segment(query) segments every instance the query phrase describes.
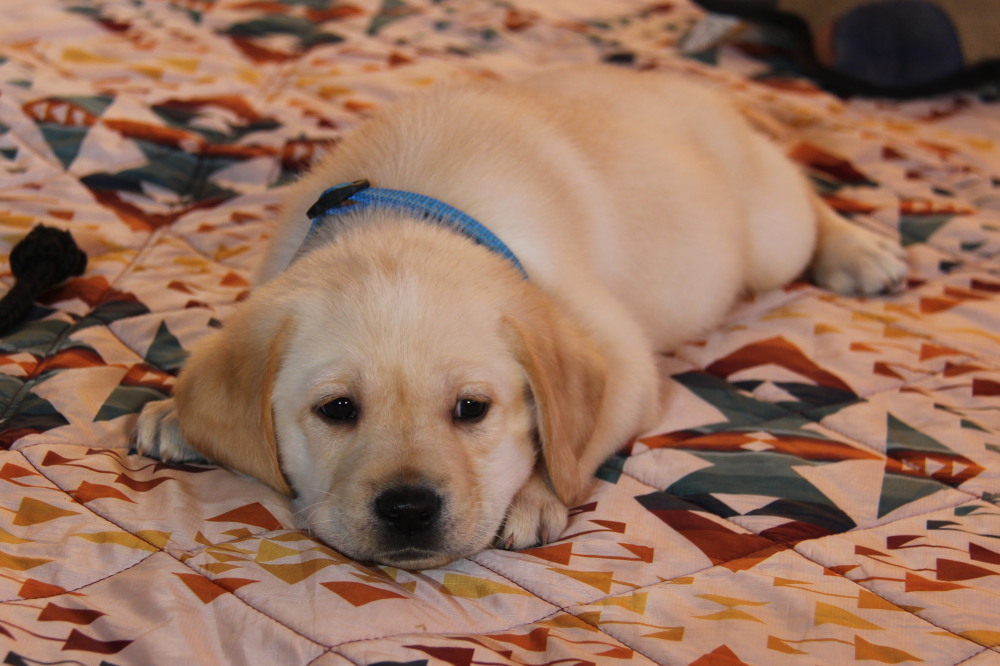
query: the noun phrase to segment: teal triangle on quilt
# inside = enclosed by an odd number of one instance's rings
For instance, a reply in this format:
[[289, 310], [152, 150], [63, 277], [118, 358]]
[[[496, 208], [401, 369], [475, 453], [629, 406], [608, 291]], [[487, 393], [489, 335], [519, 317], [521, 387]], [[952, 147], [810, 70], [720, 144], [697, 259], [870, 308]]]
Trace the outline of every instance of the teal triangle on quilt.
[[[79, 154], [81, 147], [93, 124], [94, 120], [102, 115], [114, 98], [106, 96], [95, 96], [91, 97], [74, 97], [56, 98], [51, 100], [52, 105], [64, 105], [70, 109], [77, 109], [84, 114], [90, 120], [84, 124], [58, 120], [51, 122], [39, 122], [38, 126], [46, 142], [60, 161], [64, 168], [68, 168]], [[64, 117], [70, 117], [68, 111]]]
[[995, 515], [989, 507], [984, 507], [977, 504], [972, 504], [970, 505], [958, 506], [954, 507], [953, 511], [956, 516], [963, 517], [980, 514], [981, 513], [985, 515]]
[[220, 157], [206, 158], [177, 149], [167, 148], [150, 142], [138, 141], [136, 143], [148, 159], [148, 164], [114, 173], [94, 173], [81, 178], [81, 182], [93, 192], [129, 192], [137, 194], [144, 194], [144, 183], [154, 184], [176, 194], [179, 201], [212, 199], [223, 201], [233, 197], [236, 193], [228, 189], [220, 187], [209, 180], [211, 174], [237, 163], [237, 159]]
[[617, 484], [623, 472], [627, 457], [620, 455], [613, 455], [604, 461], [604, 463], [599, 467], [595, 473], [596, 478], [613, 484]]
[[230, 37], [237, 38], [254, 38], [267, 37], [275, 35], [285, 35], [295, 38], [300, 48], [304, 50], [323, 44], [335, 44], [345, 40], [342, 36], [321, 30], [318, 23], [306, 16], [296, 16], [276, 13], [272, 13], [262, 18], [258, 18], [233, 24], [222, 32]]
[[[16, 159], [19, 150], [17, 146], [3, 145], [0, 148], [0, 156], [9, 161]], [[0, 121], [0, 135], [5, 135], [12, 129], [6, 124]]]
[[727, 420], [727, 425], [731, 427], [743, 427], [756, 425], [788, 416], [788, 411], [779, 405], [758, 400], [741, 393], [730, 383], [716, 376], [704, 372], [692, 371], [671, 376], [674, 380], [722, 413]]
[[150, 162], [145, 166], [120, 172], [118, 176], [128, 181], [152, 183], [171, 191], [182, 197], [186, 195], [190, 198], [201, 200], [225, 195], [223, 199], [231, 198], [235, 193], [212, 184], [208, 179], [211, 174], [237, 163], [237, 159], [220, 157], [206, 158], [200, 155], [146, 141], [136, 141], [137, 144]]
[[142, 186], [141, 169], [132, 169], [114, 174], [104, 172], [89, 174], [80, 178], [81, 183], [93, 192], [99, 192], [112, 191], [117, 192], [122, 191], [137, 194], [142, 194]]
[[245, 160], [240, 158], [213, 156], [200, 159], [197, 166], [197, 172], [198, 178], [189, 182], [186, 200], [200, 202], [210, 200], [216, 204], [222, 203], [238, 196], [238, 192], [232, 189], [221, 186], [211, 180], [213, 175]]
[[382, 5], [378, 12], [374, 15], [367, 31], [369, 35], [375, 35], [388, 25], [396, 21], [409, 15], [414, 11], [409, 4], [403, 0], [383, 0]]
[[637, 501], [647, 509], [655, 514], [656, 512], [670, 509], [680, 511], [701, 510], [725, 519], [741, 515], [737, 511], [712, 495], [707, 493], [697, 494], [679, 498], [668, 491], [657, 491], [648, 495], [637, 497]]
[[[807, 177], [813, 189], [819, 194], [824, 197], [834, 195], [844, 189], [842, 184], [833, 178], [818, 171], [811, 171], [807, 173]], [[842, 214], [850, 218], [850, 212]]]
[[[20, 414], [31, 417], [40, 417], [43, 421], [46, 417], [57, 416], [58, 425], [68, 423], [61, 415], [55, 407], [47, 400], [37, 395], [29, 390], [23, 391], [14, 396], [14, 401], [7, 407]], [[36, 383], [33, 379], [31, 382], [26, 382], [25, 385], [33, 385]]]
[[982, 473], [985, 469], [980, 464], [953, 450], [939, 441], [905, 423], [890, 413], [887, 417], [887, 438], [886, 451], [891, 461], [899, 466], [887, 468], [891, 472], [910, 471], [917, 475], [930, 477], [939, 482], [957, 487]]
[[690, 59], [712, 67], [717, 66], [719, 61], [719, 54], [718, 50], [714, 48], [700, 51], [693, 53], [686, 54], [686, 57]]
[[69, 424], [68, 420], [46, 400], [25, 389], [27, 383], [17, 378], [6, 376], [0, 376], [0, 400], [4, 401], [0, 411], [4, 416], [0, 433], [0, 448], [7, 448], [23, 436], [45, 431]]
[[878, 510], [878, 517], [880, 518], [912, 502], [934, 494], [944, 489], [944, 485], [932, 479], [898, 474], [887, 471], [884, 475]]
[[118, 298], [101, 303], [85, 317], [78, 322], [77, 328], [82, 328], [107, 325], [122, 319], [150, 314], [150, 309], [130, 294], [119, 293]]
[[[38, 422], [50, 422], [55, 425], [63, 425], [69, 423], [50, 402], [28, 391], [18, 402], [18, 410], [20, 414], [28, 419]], [[14, 422], [16, 417], [7, 423], [9, 428]]]
[[107, 95], [94, 95], [92, 96], [68, 96], [56, 98], [57, 101], [61, 101], [79, 108], [85, 111], [91, 116], [95, 118], [101, 117], [114, 100], [114, 97]]
[[964, 429], [968, 429], [975, 430], [985, 433], [990, 433], [990, 431], [973, 421], [966, 419], [960, 419], [960, 427]]
[[771, 451], [714, 452], [686, 449], [690, 453], [712, 465], [695, 471], [672, 483], [665, 491], [680, 497], [685, 497], [707, 493], [721, 493], [734, 495], [745, 494], [790, 499], [820, 503], [829, 501], [827, 497], [795, 471], [792, 467], [813, 464], [799, 457]]
[[[58, 312], [58, 308], [41, 305], [36, 302], [32, 305], [24, 316], [19, 325], [23, 326], [27, 326], [34, 322], [46, 319]], [[15, 328], [19, 326], [15, 323]]]
[[788, 401], [777, 403], [759, 400], [738, 390], [736, 386], [716, 376], [702, 372], [694, 371], [675, 375], [673, 379], [720, 412], [727, 420], [687, 429], [692, 433], [706, 434], [729, 430], [747, 431], [761, 429], [770, 432], [788, 434], [803, 434], [811, 438], [820, 437], [815, 431], [805, 429], [825, 416], [855, 404], [859, 399], [856, 395], [825, 387], [808, 386], [821, 394], [834, 400], [833, 404], [816, 407], [805, 402], [795, 403]]
[[15, 398], [22, 390], [24, 385], [24, 381], [18, 378], [8, 375], [0, 374], [0, 405], [2, 405], [2, 413], [7, 413], [11, 409], [11, 404]]
[[935, 410], [939, 410], [959, 417], [963, 416], [962, 412], [955, 408], [950, 407], [946, 405], [935, 403], [933, 406]]
[[[281, 124], [271, 118], [258, 118], [236, 124], [228, 123], [226, 132], [206, 127], [199, 126], [195, 121], [199, 119], [202, 109], [213, 107], [213, 99], [208, 99], [203, 102], [196, 104], [189, 101], [180, 101], [172, 100], [152, 107], [153, 112], [170, 126], [199, 134], [212, 144], [230, 144], [240, 140], [250, 133], [280, 129]], [[222, 105], [223, 101], [219, 101], [215, 105]]]
[[[807, 413], [815, 420], [820, 420], [846, 407], [857, 403], [859, 399], [855, 393], [834, 387], [798, 382], [780, 382], [776, 381], [770, 383], [798, 400], [784, 400], [773, 403], [792, 411]], [[757, 380], [732, 381], [733, 386], [751, 393], [768, 382]]]
[[938, 263], [938, 267], [940, 271], [945, 274], [950, 273], [962, 265], [962, 262], [958, 261], [953, 261], [941, 259]]
[[0, 450], [8, 448], [23, 437], [29, 435], [43, 432], [69, 424], [68, 420], [59, 413], [54, 411], [48, 414], [19, 414], [6, 421], [0, 431]]
[[151, 365], [169, 372], [179, 370], [189, 354], [182, 346], [180, 342], [170, 331], [164, 320], [159, 326], [152, 342], [147, 350], [144, 360]]
[[955, 453], [954, 451], [938, 441], [910, 426], [890, 413], [887, 413], [887, 433], [886, 444], [887, 452], [902, 450], [913, 450], [951, 454]]
[[198, 117], [197, 109], [192, 109], [189, 105], [175, 106], [169, 102], [165, 104], [153, 106], [152, 109], [156, 115], [168, 125], [172, 127], [198, 133], [212, 143], [220, 143], [226, 141], [226, 134], [215, 129], [199, 127], [191, 122]]
[[942, 227], [950, 221], [954, 216], [953, 214], [930, 214], [926, 215], [902, 215], [899, 222], [900, 240], [903, 246], [907, 247], [911, 245], [924, 244]]
[[686, 449], [689, 453], [713, 464], [709, 467], [692, 472], [665, 489], [669, 493], [711, 510], [704, 498], [717, 494], [774, 497], [776, 501], [753, 512], [758, 514], [779, 516], [819, 525], [833, 532], [846, 531], [856, 526], [853, 520], [837, 506], [835, 502], [795, 471], [794, 467], [823, 465], [827, 463], [808, 460], [795, 456], [771, 451], [715, 452]]
[[224, 34], [233, 37], [267, 37], [273, 35], [288, 35], [303, 38], [313, 27], [312, 22], [304, 16], [296, 16], [278, 13], [272, 13], [262, 17], [234, 23], [224, 30]]
[[130, 386], [122, 384], [115, 388], [95, 416], [94, 421], [107, 421], [126, 415], [133, 415], [139, 412], [145, 403], [156, 400], [161, 400], [166, 397], [164, 393], [152, 387], [140, 386]]
[[777, 403], [788, 409], [801, 412], [808, 412], [812, 418], [819, 420], [837, 412], [846, 407], [857, 403], [859, 399], [855, 393], [828, 386], [788, 382], [775, 382], [776, 386], [790, 394], [797, 399], [797, 402], [789, 401], [781, 401]]
[[0, 338], [0, 351], [7, 352], [16, 351], [30, 353], [40, 357], [46, 356], [51, 350], [53, 346], [66, 332], [72, 325], [64, 321], [50, 319], [31, 322]]
[[79, 5], [71, 7], [70, 11], [75, 14], [79, 14], [99, 23], [111, 21], [111, 17], [105, 15], [103, 9], [99, 7], [89, 6], [79, 2]]
[[763, 507], [747, 512], [746, 516], [762, 515], [783, 517], [799, 522], [819, 526], [832, 533], [839, 533], [855, 528], [856, 524], [848, 515], [833, 503], [822, 503], [778, 499]]

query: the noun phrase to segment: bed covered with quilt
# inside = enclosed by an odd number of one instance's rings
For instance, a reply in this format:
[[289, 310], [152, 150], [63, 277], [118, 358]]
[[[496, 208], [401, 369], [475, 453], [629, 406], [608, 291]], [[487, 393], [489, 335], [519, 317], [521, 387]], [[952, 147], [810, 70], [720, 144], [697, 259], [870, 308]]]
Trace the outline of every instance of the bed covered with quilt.
[[[41, 224], [69, 231], [88, 259], [86, 269], [39, 295], [28, 315], [0, 337], [0, 655], [7, 664], [641, 664], [1000, 664], [1000, 263], [1000, 110], [996, 86], [903, 102], [835, 98], [788, 69], [776, 46], [735, 42], [684, 55], [679, 47], [704, 13], [685, 1], [617, 0], [34, 0], [3, 4], [0, 36], [0, 292], [15, 283], [7, 256], [30, 230]], [[490, 550], [439, 569], [409, 571], [351, 561], [300, 530], [287, 497], [214, 465], [163, 464], [130, 451], [130, 434], [143, 403], [167, 397], [189, 346], [219, 326], [250, 287], [249, 277], [286, 184], [373, 111], [395, 98], [443, 82], [508, 78], [560, 63], [599, 62], [675, 72], [730, 91], [745, 114], [802, 165], [830, 204], [859, 223], [903, 241], [911, 267], [907, 285], [893, 297], [839, 297], [803, 282], [740, 304], [721, 327], [660, 360], [667, 398], [660, 427], [606, 462], [587, 502], [572, 508], [569, 527], [554, 543], [522, 551]]]

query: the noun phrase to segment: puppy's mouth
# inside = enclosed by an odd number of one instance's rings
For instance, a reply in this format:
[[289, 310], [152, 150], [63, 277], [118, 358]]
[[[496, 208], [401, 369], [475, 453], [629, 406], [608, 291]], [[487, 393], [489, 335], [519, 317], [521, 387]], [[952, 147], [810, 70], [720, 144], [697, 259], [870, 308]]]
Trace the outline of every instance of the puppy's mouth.
[[[366, 500], [367, 512], [348, 511], [331, 503], [320, 513], [313, 513], [307, 529], [317, 537], [343, 554], [359, 561], [409, 570], [419, 570], [436, 568], [489, 547], [491, 538], [482, 538], [486, 533], [495, 534], [498, 525], [484, 525], [483, 521], [491, 522], [487, 517], [471, 513], [464, 506], [460, 509], [446, 492], [439, 490], [443, 485], [419, 484], [397, 484], [386, 486]], [[355, 519], [345, 520], [353, 515]]]
[[373, 558], [375, 563], [409, 570], [421, 570], [439, 567], [454, 561], [457, 556], [439, 551], [417, 548], [404, 548], [395, 550], [381, 552]]

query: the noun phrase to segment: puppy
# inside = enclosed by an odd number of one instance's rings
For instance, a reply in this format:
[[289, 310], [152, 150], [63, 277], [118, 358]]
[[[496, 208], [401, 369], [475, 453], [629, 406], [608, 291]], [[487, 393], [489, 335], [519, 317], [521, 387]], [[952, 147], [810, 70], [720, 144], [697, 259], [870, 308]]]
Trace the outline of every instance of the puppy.
[[147, 404], [137, 425], [137, 450], [170, 461], [210, 459], [261, 481], [294, 499], [301, 527], [352, 558], [406, 568], [435, 567], [495, 544], [517, 549], [557, 538], [567, 523], [567, 507], [586, 498], [590, 479], [603, 460], [653, 423], [659, 403], [654, 356], [706, 332], [742, 292], [774, 289], [797, 277], [811, 264], [816, 281], [839, 292], [873, 294], [898, 286], [906, 271], [899, 246], [845, 222], [813, 195], [795, 168], [713, 91], [665, 74], [595, 67], [548, 72], [521, 82], [441, 89], [394, 104], [344, 140], [323, 163], [291, 189], [251, 295], [222, 327], [195, 346], [169, 400]]

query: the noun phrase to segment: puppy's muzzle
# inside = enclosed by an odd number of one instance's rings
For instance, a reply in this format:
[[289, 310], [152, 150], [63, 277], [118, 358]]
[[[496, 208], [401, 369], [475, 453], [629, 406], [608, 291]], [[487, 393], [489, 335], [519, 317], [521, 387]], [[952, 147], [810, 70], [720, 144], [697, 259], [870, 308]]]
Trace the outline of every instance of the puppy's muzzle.
[[433, 490], [423, 486], [401, 485], [384, 490], [374, 500], [375, 513], [385, 534], [388, 539], [401, 545], [433, 547], [440, 530], [441, 515], [443, 502], [441, 496]]

